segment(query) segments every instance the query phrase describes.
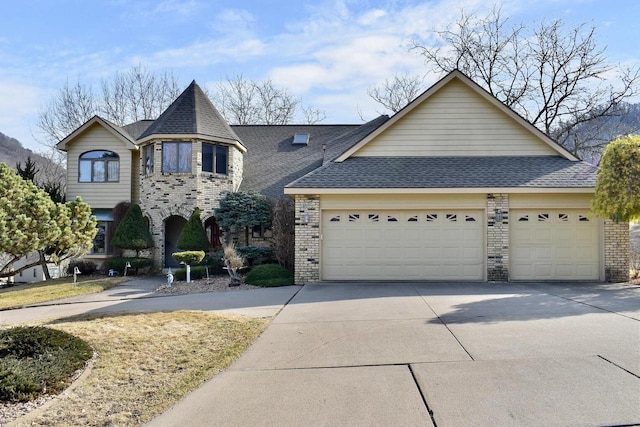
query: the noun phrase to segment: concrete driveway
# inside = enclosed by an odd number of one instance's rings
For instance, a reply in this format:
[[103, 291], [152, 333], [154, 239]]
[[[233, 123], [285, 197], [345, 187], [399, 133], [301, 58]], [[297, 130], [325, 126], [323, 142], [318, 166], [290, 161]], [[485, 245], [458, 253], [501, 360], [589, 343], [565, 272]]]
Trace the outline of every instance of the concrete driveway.
[[149, 423], [154, 426], [196, 425], [209, 426], [326, 426], [349, 425], [374, 426], [537, 426], [541, 425], [570, 426], [628, 425], [640, 423], [640, 290], [639, 286], [600, 284], [374, 283], [326, 283], [305, 286], [278, 315], [266, 331], [236, 364], [185, 398], [173, 408]]

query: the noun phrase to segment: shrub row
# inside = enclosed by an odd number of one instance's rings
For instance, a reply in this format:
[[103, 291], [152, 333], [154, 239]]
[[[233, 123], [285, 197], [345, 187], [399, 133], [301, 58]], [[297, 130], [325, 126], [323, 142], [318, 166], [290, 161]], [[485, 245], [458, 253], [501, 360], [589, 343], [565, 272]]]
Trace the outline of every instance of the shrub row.
[[294, 285], [294, 277], [292, 272], [277, 264], [264, 264], [255, 267], [249, 272], [245, 278], [245, 283], [252, 285], [266, 287], [281, 286]]

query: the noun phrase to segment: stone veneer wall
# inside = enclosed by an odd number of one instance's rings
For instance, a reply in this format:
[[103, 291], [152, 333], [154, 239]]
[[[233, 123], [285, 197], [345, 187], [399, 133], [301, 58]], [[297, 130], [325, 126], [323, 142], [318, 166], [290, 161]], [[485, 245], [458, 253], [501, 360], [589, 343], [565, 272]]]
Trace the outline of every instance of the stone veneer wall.
[[237, 190], [242, 173], [243, 154], [233, 147], [229, 148], [228, 175], [217, 175], [201, 171], [202, 163], [202, 142], [198, 140], [192, 140], [192, 173], [162, 173], [162, 141], [155, 142], [154, 155], [154, 172], [150, 175], [143, 175], [142, 167], [139, 168], [140, 182], [140, 205], [144, 214], [149, 218], [155, 245], [153, 256], [156, 267], [164, 266], [164, 220], [173, 215], [178, 215], [188, 219], [196, 206], [200, 208], [203, 222], [208, 218], [214, 215], [214, 209], [218, 207], [219, 200], [228, 192]]
[[611, 220], [605, 220], [604, 225], [604, 252], [605, 280], [611, 282], [627, 282], [630, 277], [630, 234], [628, 222], [621, 222], [617, 223]]
[[508, 194], [487, 194], [487, 281], [509, 281], [509, 201]]
[[319, 261], [320, 253], [320, 207], [319, 196], [295, 195], [295, 251], [294, 282], [297, 284], [303, 284], [311, 282], [316, 282], [320, 280], [320, 265]]

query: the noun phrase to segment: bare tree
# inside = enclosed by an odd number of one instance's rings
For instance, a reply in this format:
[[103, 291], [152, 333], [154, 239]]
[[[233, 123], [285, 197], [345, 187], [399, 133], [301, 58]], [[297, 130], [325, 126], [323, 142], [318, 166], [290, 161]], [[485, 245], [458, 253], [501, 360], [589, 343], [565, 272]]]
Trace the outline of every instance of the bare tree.
[[380, 104], [387, 110], [396, 113], [413, 100], [418, 95], [424, 90], [424, 78], [417, 75], [411, 75], [405, 73], [403, 74], [395, 74], [391, 79], [386, 79], [381, 85], [368, 89], [367, 92], [370, 97]]
[[[626, 69], [608, 63], [603, 50], [596, 43], [595, 28], [581, 25], [566, 31], [561, 20], [537, 23], [531, 29], [521, 24], [513, 25], [508, 18], [503, 18], [499, 9], [495, 9], [486, 17], [463, 14], [452, 27], [444, 31], [437, 31], [442, 43], [439, 47], [430, 47], [418, 40], [413, 40], [413, 48], [425, 57], [426, 63], [439, 73], [458, 69], [477, 82], [498, 99], [555, 139], [575, 155], [580, 156], [593, 144], [588, 140], [576, 139], [574, 128], [602, 117], [618, 116], [623, 112], [619, 107], [623, 102], [636, 94], [640, 80], [640, 70], [636, 67]], [[609, 77], [615, 73], [616, 78]]]
[[155, 74], [138, 65], [123, 73], [118, 73], [109, 79], [103, 79], [101, 83], [102, 95], [100, 110], [104, 116], [118, 125], [122, 125], [140, 120], [157, 118], [180, 93], [181, 89], [173, 73]]
[[[214, 102], [218, 107], [221, 113], [229, 123], [241, 125], [254, 124], [281, 125], [290, 123], [293, 119], [300, 102], [285, 88], [275, 86], [271, 80], [256, 81], [245, 79], [241, 74], [233, 77], [228, 77], [217, 85], [214, 97]], [[319, 111], [316, 119], [321, 120], [321, 115]]]
[[72, 85], [67, 81], [56, 95], [40, 112], [36, 125], [44, 134], [46, 141], [50, 144], [55, 144], [75, 130], [83, 123], [90, 119], [98, 111], [98, 104], [93, 93], [90, 86], [86, 86], [79, 81]]
[[301, 106], [301, 111], [303, 118], [303, 124], [309, 124], [311, 125], [316, 124], [326, 119], [326, 111], [318, 109], [312, 106]]
[[233, 77], [227, 76], [226, 81], [218, 83], [216, 88], [215, 101], [221, 113], [229, 123], [241, 125], [252, 124], [257, 123], [259, 114], [255, 99], [256, 98], [255, 87], [253, 82], [244, 78], [241, 73]]
[[96, 95], [94, 88], [89, 84], [83, 84], [78, 80], [74, 85], [66, 84], [40, 112], [36, 125], [44, 135], [47, 145], [52, 146], [72, 132], [92, 117], [97, 114], [118, 125], [122, 125], [144, 119], [155, 119], [180, 93], [180, 86], [172, 73], [156, 74], [139, 65], [125, 72], [117, 73], [110, 78], [102, 80], [100, 95]]
[[298, 105], [300, 101], [294, 98], [286, 88], [281, 88], [275, 87], [271, 80], [265, 80], [260, 82], [255, 82], [254, 85], [257, 97], [260, 114], [260, 122], [268, 125], [281, 124], [286, 124], [291, 121]]

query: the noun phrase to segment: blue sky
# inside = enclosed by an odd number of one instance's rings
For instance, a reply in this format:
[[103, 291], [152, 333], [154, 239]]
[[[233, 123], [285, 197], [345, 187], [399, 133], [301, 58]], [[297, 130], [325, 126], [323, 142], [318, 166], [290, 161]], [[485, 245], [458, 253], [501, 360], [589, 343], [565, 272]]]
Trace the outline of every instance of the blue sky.
[[[217, 82], [238, 74], [257, 80], [269, 78], [276, 84], [287, 88], [305, 104], [324, 110], [328, 116], [322, 123], [361, 123], [358, 111], [366, 118], [373, 118], [381, 108], [367, 96], [366, 91], [396, 73], [425, 74], [427, 69], [421, 57], [407, 50], [410, 40], [416, 36], [428, 40], [429, 30], [445, 28], [459, 17], [461, 11], [485, 13], [495, 4], [501, 6], [504, 15], [523, 23], [560, 18], [569, 26], [585, 23], [596, 26], [600, 45], [607, 48], [607, 57], [613, 62], [640, 64], [639, 30], [640, 3], [636, 0], [506, 0], [494, 3], [478, 0], [396, 0], [382, 1], [350, 0], [234, 0], [166, 0], [162, 1], [130, 0], [22, 0], [18, 2], [3, 1], [0, 7], [0, 131], [19, 140], [30, 149], [41, 150], [36, 122], [38, 113], [66, 81], [98, 85], [101, 79], [140, 64], [151, 71], [171, 71], [185, 87], [193, 79], [211, 91]], [[426, 84], [434, 82], [437, 76], [427, 76]]]

